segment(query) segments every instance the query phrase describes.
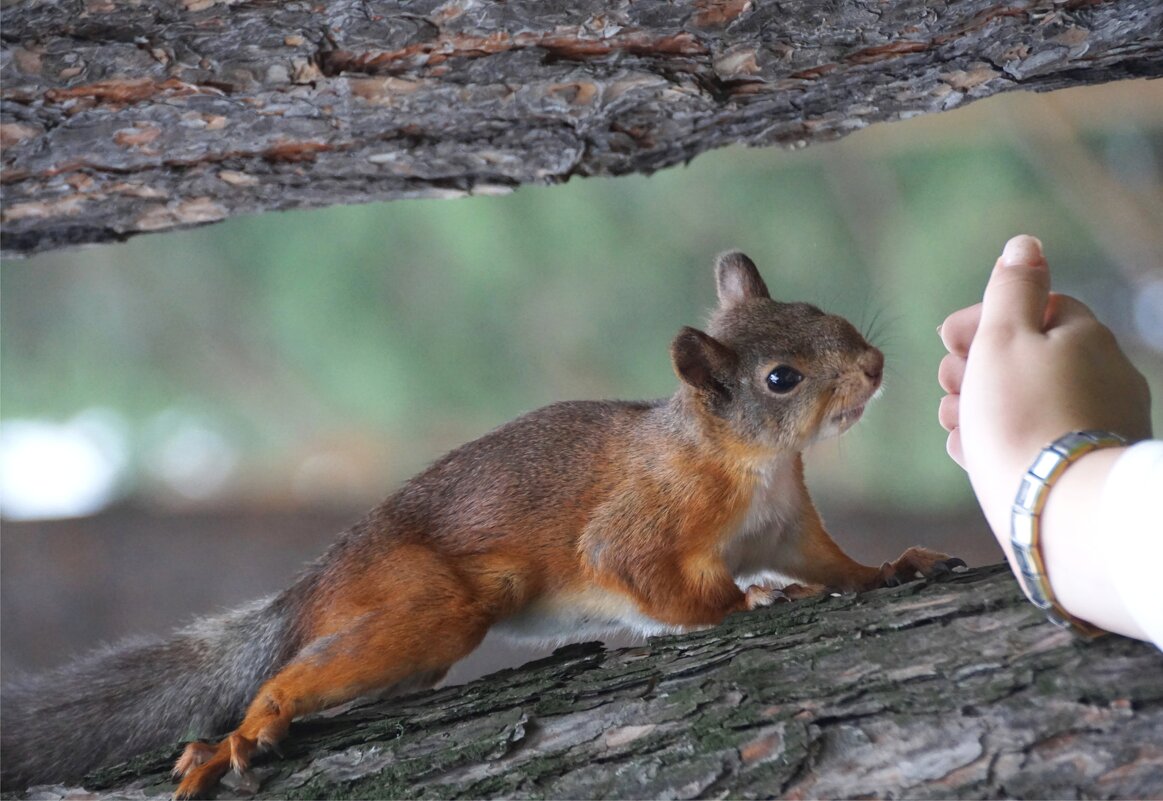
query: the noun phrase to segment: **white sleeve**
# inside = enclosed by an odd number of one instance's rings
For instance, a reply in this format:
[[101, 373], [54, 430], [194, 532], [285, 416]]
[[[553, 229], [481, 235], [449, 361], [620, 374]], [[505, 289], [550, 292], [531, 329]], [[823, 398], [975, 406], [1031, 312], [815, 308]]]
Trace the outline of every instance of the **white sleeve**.
[[1163, 649], [1163, 587], [1158, 573], [1163, 565], [1163, 440], [1150, 440], [1135, 444], [1116, 461], [1106, 481], [1102, 495], [1103, 519], [1109, 520], [1110, 529], [1102, 534], [1108, 538], [1109, 546], [1105, 551], [1108, 571], [1127, 610], [1156, 646]]

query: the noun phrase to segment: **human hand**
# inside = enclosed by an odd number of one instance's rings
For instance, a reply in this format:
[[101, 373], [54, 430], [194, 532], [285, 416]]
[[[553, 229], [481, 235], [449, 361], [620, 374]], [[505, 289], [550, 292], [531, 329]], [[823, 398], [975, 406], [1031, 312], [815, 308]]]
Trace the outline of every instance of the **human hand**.
[[990, 277], [982, 303], [952, 313], [938, 331], [949, 353], [939, 364], [938, 381], [947, 394], [941, 401], [937, 417], [948, 432], [947, 451], [966, 470], [989, 523], [1008, 554], [1009, 513], [1021, 477], [1041, 449], [1062, 434], [1081, 429], [1097, 429], [1119, 433], [1133, 441], [1151, 436], [1148, 383], [1120, 350], [1112, 333], [1078, 299], [1051, 292], [1049, 270], [1038, 239], [1022, 235], [1009, 240]]

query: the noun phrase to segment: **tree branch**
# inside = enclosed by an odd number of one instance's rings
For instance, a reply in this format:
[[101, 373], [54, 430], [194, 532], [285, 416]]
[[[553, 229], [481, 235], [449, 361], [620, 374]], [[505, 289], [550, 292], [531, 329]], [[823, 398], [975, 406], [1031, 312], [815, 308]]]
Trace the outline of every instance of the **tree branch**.
[[[233, 786], [229, 794], [257, 791], [257, 798], [426, 798], [1077, 797], [1154, 798], [1163, 793], [1163, 655], [1151, 645], [1111, 635], [1087, 644], [1052, 626], [1022, 597], [1006, 566], [998, 566], [865, 594], [800, 602], [736, 616], [704, 633], [652, 639], [646, 647], [607, 652], [596, 644], [569, 646], [549, 658], [460, 686], [354, 708], [341, 716], [304, 720], [293, 727], [282, 757], [258, 764], [251, 787]], [[177, 750], [91, 775], [85, 784], [98, 798], [161, 796], [173, 790], [167, 774]], [[40, 789], [37, 798], [64, 797], [65, 788]]]
[[524, 183], [556, 183], [578, 176], [649, 173], [730, 143], [795, 146], [840, 136], [875, 122], [939, 111], [1010, 89], [1041, 90], [1163, 73], [1163, 6], [1151, 0], [1000, 3], [995, 0], [822, 4], [813, 0], [529, 0], [503, 3], [474, 0], [336, 0], [327, 3], [211, 0], [62, 0], [52, 3], [18, 0], [4, 9], [0, 138], [4, 148], [1, 246], [12, 255], [212, 222], [240, 213], [388, 199], [504, 193]]

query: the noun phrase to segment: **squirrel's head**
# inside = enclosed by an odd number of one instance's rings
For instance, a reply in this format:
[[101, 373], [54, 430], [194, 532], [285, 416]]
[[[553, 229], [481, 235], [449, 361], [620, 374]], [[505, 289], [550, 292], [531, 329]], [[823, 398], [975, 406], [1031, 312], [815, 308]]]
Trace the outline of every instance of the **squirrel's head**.
[[685, 326], [670, 345], [674, 369], [684, 384], [681, 390], [713, 421], [721, 421], [744, 442], [764, 450], [799, 451], [816, 440], [838, 435], [854, 424], [881, 385], [884, 357], [844, 318], [826, 313], [807, 303], [786, 303], [773, 300], [753, 261], [739, 251], [720, 255], [715, 264], [719, 303], [705, 332]]

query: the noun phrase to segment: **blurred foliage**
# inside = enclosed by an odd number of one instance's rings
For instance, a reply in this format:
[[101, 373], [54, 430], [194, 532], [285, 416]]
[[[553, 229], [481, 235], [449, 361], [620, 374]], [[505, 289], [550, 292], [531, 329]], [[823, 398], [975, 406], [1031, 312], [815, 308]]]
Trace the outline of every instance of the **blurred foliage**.
[[[847, 502], [945, 509], [971, 502], [964, 475], [945, 457], [935, 372], [943, 351], [934, 330], [949, 311], [976, 301], [1001, 244], [1013, 233], [1034, 232], [1045, 241], [1059, 289], [1083, 288], [1085, 299], [1109, 315], [1160, 393], [1160, 355], [1134, 346], [1128, 280], [1021, 148], [1003, 139], [963, 141], [948, 133], [912, 148], [864, 148], [862, 134], [800, 153], [731, 149], [701, 156], [689, 166], [653, 175], [574, 181], [565, 186], [524, 188], [507, 197], [403, 202], [270, 214], [186, 232], [5, 263], [2, 275], [2, 417], [64, 419], [96, 406], [124, 418], [130, 459], [121, 492], [165, 496], [149, 457], [178, 414], [216, 432], [238, 458], [220, 499], [274, 502], [370, 501], [441, 452], [531, 408], [563, 398], [662, 396], [676, 384], [667, 357], [668, 341], [682, 324], [699, 324], [715, 300], [710, 262], [721, 249], [741, 248], [758, 263], [777, 297], [812, 301], [864, 327], [889, 356], [887, 391], [856, 430], [809, 458], [817, 493]], [[1120, 129], [1090, 134], [1085, 146], [1097, 158], [1120, 136], [1138, 146], [1157, 187], [1163, 131]]]

